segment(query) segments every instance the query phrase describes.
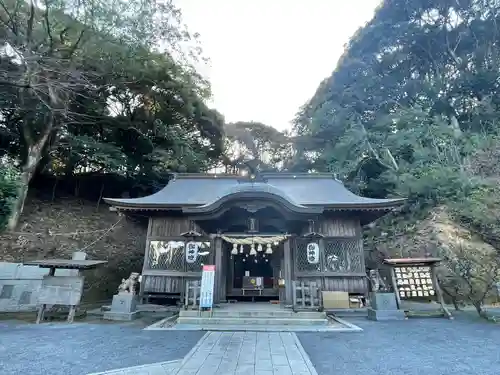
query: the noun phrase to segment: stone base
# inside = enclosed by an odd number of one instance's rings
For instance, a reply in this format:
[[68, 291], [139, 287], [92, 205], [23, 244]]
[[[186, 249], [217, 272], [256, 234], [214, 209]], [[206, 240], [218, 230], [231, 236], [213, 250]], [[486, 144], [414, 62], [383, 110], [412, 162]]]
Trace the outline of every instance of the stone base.
[[106, 311], [103, 316], [103, 319], [107, 320], [124, 321], [130, 321], [138, 318], [139, 316], [139, 312], [137, 311], [126, 313], [122, 312]]
[[370, 305], [372, 309], [377, 310], [387, 310], [391, 311], [393, 310], [397, 310], [398, 308], [396, 301], [396, 297], [394, 293], [380, 292], [371, 292], [369, 298], [370, 296]]
[[111, 311], [116, 312], [125, 313], [129, 313], [133, 312], [137, 310], [138, 298], [136, 295], [128, 293], [120, 293], [113, 296], [112, 304], [111, 307]]
[[369, 308], [368, 310], [368, 314], [367, 318], [370, 320], [377, 321], [400, 320], [405, 320], [406, 318], [405, 312], [402, 310], [374, 310], [376, 309]]
[[138, 300], [136, 295], [128, 293], [120, 293], [113, 296], [112, 304], [110, 310], [105, 312], [103, 316], [104, 319], [109, 320], [129, 321], [137, 318], [139, 314], [137, 310], [137, 304]]

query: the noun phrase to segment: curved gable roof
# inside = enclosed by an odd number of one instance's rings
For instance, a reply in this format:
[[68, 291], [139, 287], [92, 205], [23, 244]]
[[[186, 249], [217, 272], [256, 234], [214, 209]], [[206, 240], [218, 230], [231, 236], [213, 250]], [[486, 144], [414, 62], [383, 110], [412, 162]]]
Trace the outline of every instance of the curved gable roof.
[[278, 197], [299, 211], [307, 208], [320, 207], [327, 209], [389, 209], [401, 205], [406, 199], [372, 199], [358, 196], [351, 192], [340, 182], [331, 175], [325, 174], [294, 174], [274, 173], [272, 174], [262, 174], [259, 181], [234, 175], [184, 174], [178, 175], [157, 193], [142, 198], [124, 199], [105, 198], [106, 203], [125, 209], [150, 209], [155, 210], [186, 209], [190, 211], [201, 211], [203, 207], [208, 208], [215, 205], [222, 199], [227, 200], [231, 195], [235, 197], [244, 193], [255, 193]]

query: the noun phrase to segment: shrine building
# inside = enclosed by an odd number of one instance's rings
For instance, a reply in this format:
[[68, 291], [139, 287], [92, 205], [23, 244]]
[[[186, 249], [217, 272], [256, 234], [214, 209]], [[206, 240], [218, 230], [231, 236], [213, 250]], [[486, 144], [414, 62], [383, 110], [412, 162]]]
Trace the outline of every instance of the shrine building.
[[[178, 174], [159, 192], [142, 198], [124, 199], [105, 198], [106, 202], [125, 214], [138, 214], [149, 217], [144, 263], [142, 273], [141, 294], [144, 298], [158, 296], [183, 298], [188, 281], [200, 280], [202, 265], [215, 265], [215, 279], [214, 302], [253, 297], [271, 300], [282, 300], [286, 303], [292, 303], [292, 281], [316, 282], [322, 291], [341, 291], [362, 295], [368, 292], [363, 246], [362, 227], [403, 204], [406, 199], [372, 199], [355, 195], [330, 174], [310, 174], [264, 173], [259, 175]], [[249, 276], [263, 280], [257, 295], [247, 288], [244, 281]]]

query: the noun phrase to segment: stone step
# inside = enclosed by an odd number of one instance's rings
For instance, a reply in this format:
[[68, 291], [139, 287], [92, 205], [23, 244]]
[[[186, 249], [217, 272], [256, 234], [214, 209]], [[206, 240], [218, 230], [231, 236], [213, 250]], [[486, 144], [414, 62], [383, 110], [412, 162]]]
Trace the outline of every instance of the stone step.
[[292, 311], [264, 311], [252, 310], [248, 311], [222, 310], [214, 310], [211, 316], [211, 312], [200, 312], [196, 310], [182, 310], [178, 313], [180, 317], [206, 317], [237, 318], [261, 318], [270, 319], [281, 318], [304, 319], [326, 319], [326, 312], [298, 312], [296, 313]]
[[367, 313], [367, 308], [357, 308], [355, 309], [329, 309], [325, 312], [329, 314], [329, 315], [333, 315], [341, 318], [358, 317], [366, 317], [368, 312]]
[[306, 326], [324, 326], [329, 324], [328, 319], [311, 319], [289, 318], [258, 318], [254, 317], [246, 318], [224, 317], [183, 317], [179, 316], [176, 324], [203, 325], [256, 325], [260, 326], [265, 325], [283, 325]]

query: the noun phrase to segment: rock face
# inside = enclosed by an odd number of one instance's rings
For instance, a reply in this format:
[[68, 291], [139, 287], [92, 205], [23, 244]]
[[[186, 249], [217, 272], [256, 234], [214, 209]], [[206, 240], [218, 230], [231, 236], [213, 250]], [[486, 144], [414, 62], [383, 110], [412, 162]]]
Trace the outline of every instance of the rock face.
[[85, 251], [88, 255], [86, 259], [107, 260], [108, 264], [94, 271], [84, 271], [85, 284], [84, 301], [94, 301], [111, 298], [115, 293], [120, 281], [132, 272], [141, 272], [145, 247], [147, 220], [143, 217], [132, 217], [120, 216], [115, 212], [109, 212], [109, 206], [79, 199], [65, 198], [51, 201], [30, 197], [27, 201], [20, 223], [16, 232], [0, 234], [0, 260], [6, 262], [20, 262], [30, 260], [50, 258], [71, 258], [73, 251]]
[[395, 229], [393, 225], [389, 227], [393, 232], [389, 234], [384, 232], [384, 229], [381, 224], [376, 224], [372, 232], [368, 233], [367, 240], [365, 244], [366, 251], [377, 250], [382, 252], [385, 256], [398, 257], [411, 257], [442, 256], [436, 249], [448, 250], [458, 246], [468, 248], [480, 249], [483, 252], [494, 251], [494, 247], [485, 242], [479, 237], [453, 220], [445, 207], [437, 207], [428, 214], [426, 218], [415, 222], [405, 224], [404, 218], [399, 219], [399, 228]]

